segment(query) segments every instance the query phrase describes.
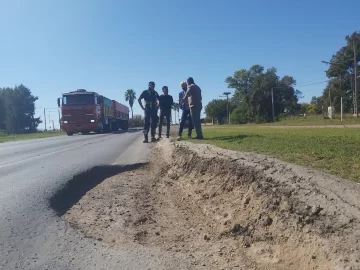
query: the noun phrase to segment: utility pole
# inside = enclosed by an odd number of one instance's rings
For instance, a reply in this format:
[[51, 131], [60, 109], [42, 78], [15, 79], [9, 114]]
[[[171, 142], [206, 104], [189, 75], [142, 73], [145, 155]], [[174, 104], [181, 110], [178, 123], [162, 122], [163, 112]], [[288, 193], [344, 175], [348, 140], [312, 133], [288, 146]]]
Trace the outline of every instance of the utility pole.
[[229, 103], [229, 98], [228, 96], [232, 93], [230, 92], [224, 92], [223, 95], [225, 96], [219, 96], [222, 97], [226, 96], [227, 100], [227, 116], [228, 124], [230, 124], [230, 118]]
[[[341, 107], [341, 121], [343, 121], [343, 97], [342, 82], [343, 76], [341, 73], [340, 78], [340, 89]], [[323, 63], [327, 65], [334, 65], [332, 64], [339, 65], [344, 65], [346, 64], [333, 63], [326, 61], [320, 61]], [[331, 91], [329, 88], [329, 99], [331, 114], [332, 116], [332, 110], [331, 95]], [[351, 90], [352, 88], [352, 80], [350, 76]], [[355, 102], [354, 103], [354, 115], [356, 109]], [[355, 91], [353, 91], [353, 96], [355, 101], [355, 99]], [[336, 77], [339, 79], [339, 76]]]
[[289, 89], [292, 87], [273, 87], [271, 88], [271, 92], [272, 108], [272, 116], [273, 122], [275, 122], [275, 118], [274, 107], [274, 89]]
[[274, 123], [275, 121], [274, 106], [274, 102], [273, 91], [273, 86], [271, 89], [272, 106], [272, 117]]
[[54, 125], [54, 120], [52, 120], [53, 128], [53, 130], [55, 130]]
[[341, 122], [343, 122], [343, 97], [342, 82], [342, 76], [341, 74], [340, 81], [340, 85], [341, 101]]
[[60, 113], [60, 109], [58, 108], [59, 124], [59, 129], [61, 132], [61, 122]]
[[230, 124], [230, 118], [229, 103], [229, 98], [228, 96], [232, 93], [230, 92], [224, 92], [223, 95], [225, 95], [227, 98], [227, 112], [228, 120], [228, 124]]
[[46, 130], [46, 116], [45, 107], [44, 110], [44, 114], [45, 128], [45, 132]]
[[358, 98], [357, 81], [357, 63], [356, 52], [356, 48], [357, 44], [355, 40], [354, 43], [354, 81], [355, 94], [354, 109], [354, 114], [356, 114], [356, 118], [358, 118]]
[[343, 122], [343, 98], [341, 95], [341, 122]]

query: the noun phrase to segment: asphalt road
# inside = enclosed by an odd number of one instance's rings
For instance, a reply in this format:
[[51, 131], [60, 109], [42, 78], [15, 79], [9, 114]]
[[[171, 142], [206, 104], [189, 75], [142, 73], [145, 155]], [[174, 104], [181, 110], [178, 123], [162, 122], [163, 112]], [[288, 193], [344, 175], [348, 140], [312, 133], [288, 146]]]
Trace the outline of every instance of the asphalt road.
[[[81, 234], [69, 227], [61, 218], [61, 213], [73, 204], [89, 189], [100, 182], [105, 178], [129, 168], [117, 164], [145, 164], [150, 147], [149, 144], [142, 144], [141, 132], [128, 132], [117, 134], [83, 135], [69, 137], [65, 136], [50, 138], [4, 143], [0, 144], [0, 269], [62, 269], [66, 270], [77, 269], [161, 269], [161, 260], [167, 259], [165, 254], [159, 261], [158, 251], [154, 250], [120, 248], [114, 249], [99, 241], [87, 238], [83, 239]], [[60, 193], [67, 187], [67, 192], [72, 188], [72, 193]], [[92, 174], [96, 175], [95, 180], [87, 180]], [[94, 169], [83, 176], [82, 173], [92, 168]], [[174, 256], [170, 254], [168, 259], [175, 260]], [[70, 180], [73, 185], [67, 186]], [[113, 165], [110, 169], [107, 165]]]

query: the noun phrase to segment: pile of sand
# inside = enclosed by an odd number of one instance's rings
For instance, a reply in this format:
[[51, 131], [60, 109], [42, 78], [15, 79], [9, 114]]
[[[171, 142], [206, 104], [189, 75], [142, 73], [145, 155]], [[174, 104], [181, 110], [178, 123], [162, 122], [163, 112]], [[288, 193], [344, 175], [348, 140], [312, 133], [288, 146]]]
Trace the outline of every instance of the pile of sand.
[[360, 188], [358, 184], [326, 174], [282, 162], [262, 155], [229, 151], [206, 145], [197, 145], [181, 142], [177, 144], [163, 139], [153, 150], [151, 163], [145, 168], [122, 173], [106, 180], [89, 192], [64, 215], [70, 224], [80, 230], [88, 237], [93, 237], [113, 245], [125, 245], [134, 248], [139, 246], [171, 252], [182, 253], [189, 261], [193, 268], [216, 269], [360, 269], [360, 226], [358, 222], [360, 217]]

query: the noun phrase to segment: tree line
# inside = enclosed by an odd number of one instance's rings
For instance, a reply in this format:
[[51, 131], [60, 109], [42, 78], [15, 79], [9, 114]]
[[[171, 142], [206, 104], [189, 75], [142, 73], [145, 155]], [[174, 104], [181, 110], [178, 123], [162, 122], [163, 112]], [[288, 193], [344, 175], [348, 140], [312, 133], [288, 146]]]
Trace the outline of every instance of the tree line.
[[214, 119], [219, 123], [226, 122], [227, 116], [227, 106], [229, 106], [230, 116], [232, 124], [255, 123], [259, 123], [272, 121], [288, 115], [309, 114], [321, 114], [325, 112], [330, 104], [335, 107], [336, 112], [340, 111], [342, 96], [343, 102], [344, 113], [350, 113], [353, 111], [354, 97], [354, 45], [356, 48], [356, 64], [360, 59], [360, 33], [356, 32], [345, 37], [346, 45], [339, 49], [328, 63], [328, 70], [325, 72], [328, 78], [327, 85], [323, 91], [321, 96], [312, 98], [310, 103], [303, 103], [299, 104], [299, 99], [303, 98], [302, 92], [296, 89], [296, 80], [291, 76], [285, 76], [281, 78], [276, 74], [277, 70], [273, 67], [266, 70], [263, 66], [257, 64], [248, 69], [241, 69], [225, 79], [228, 88], [234, 89], [234, 93], [228, 105], [227, 100], [221, 99], [214, 99], [206, 105], [205, 110], [207, 118]]
[[0, 88], [0, 130], [6, 130], [10, 134], [15, 134], [36, 132], [38, 125], [42, 122], [39, 117], [35, 117], [35, 103], [38, 99], [38, 97], [33, 95], [32, 94], [29, 88], [21, 84], [12, 88], [7, 87], [5, 88]]
[[[325, 88], [320, 96], [316, 97], [317, 96], [312, 97], [311, 102], [303, 104], [302, 112], [322, 114], [327, 111], [327, 109], [330, 105], [334, 107], [336, 112], [340, 112], [341, 108], [341, 97], [342, 99], [344, 113], [354, 113], [354, 109], [355, 75], [355, 62], [359, 71], [358, 63], [360, 60], [360, 32], [355, 32], [345, 37], [346, 44], [337, 51], [331, 58], [329, 62], [323, 61], [328, 67], [326, 74], [329, 79]], [[353, 54], [355, 50], [356, 55]], [[358, 72], [357, 77], [360, 76]], [[358, 90], [359, 86], [357, 86]], [[359, 95], [358, 100], [359, 102]]]
[[225, 81], [229, 87], [235, 90], [233, 95], [228, 104], [226, 100], [216, 99], [208, 103], [205, 108], [205, 112], [208, 118], [216, 119], [219, 123], [223, 122], [227, 115], [227, 104], [229, 107], [231, 123], [236, 124], [269, 122], [277, 119], [283, 115], [288, 114], [296, 114], [300, 108], [298, 101], [302, 97], [302, 93], [294, 88], [296, 84], [296, 80], [291, 76], [285, 76], [281, 78], [277, 75], [277, 71], [274, 66], [266, 70], [263, 66], [257, 64], [248, 69], [242, 69], [234, 72], [233, 76], [227, 77]]

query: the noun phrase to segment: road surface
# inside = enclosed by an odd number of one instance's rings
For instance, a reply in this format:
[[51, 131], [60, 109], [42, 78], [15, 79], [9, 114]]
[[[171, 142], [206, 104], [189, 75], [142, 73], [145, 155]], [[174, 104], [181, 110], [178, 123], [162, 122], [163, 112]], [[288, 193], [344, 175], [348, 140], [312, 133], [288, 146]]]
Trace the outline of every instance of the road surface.
[[[145, 162], [150, 146], [142, 144], [141, 132], [126, 132], [128, 133], [74, 136], [70, 137], [65, 136], [4, 143], [0, 144], [0, 269], [62, 269], [66, 270], [77, 269], [160, 269], [157, 251], [143, 249], [111, 248], [99, 241], [87, 238], [83, 239], [81, 233], [77, 232], [68, 226], [61, 218], [61, 214], [67, 209], [89, 189], [111, 175], [127, 169], [123, 166], [113, 166], [109, 169], [104, 165], [123, 164], [140, 164]], [[54, 199], [54, 195], [59, 193], [73, 177], [96, 166], [91, 173], [96, 174], [95, 180], [87, 181], [89, 174], [81, 175], [72, 180], [72, 193], [62, 193]]]

